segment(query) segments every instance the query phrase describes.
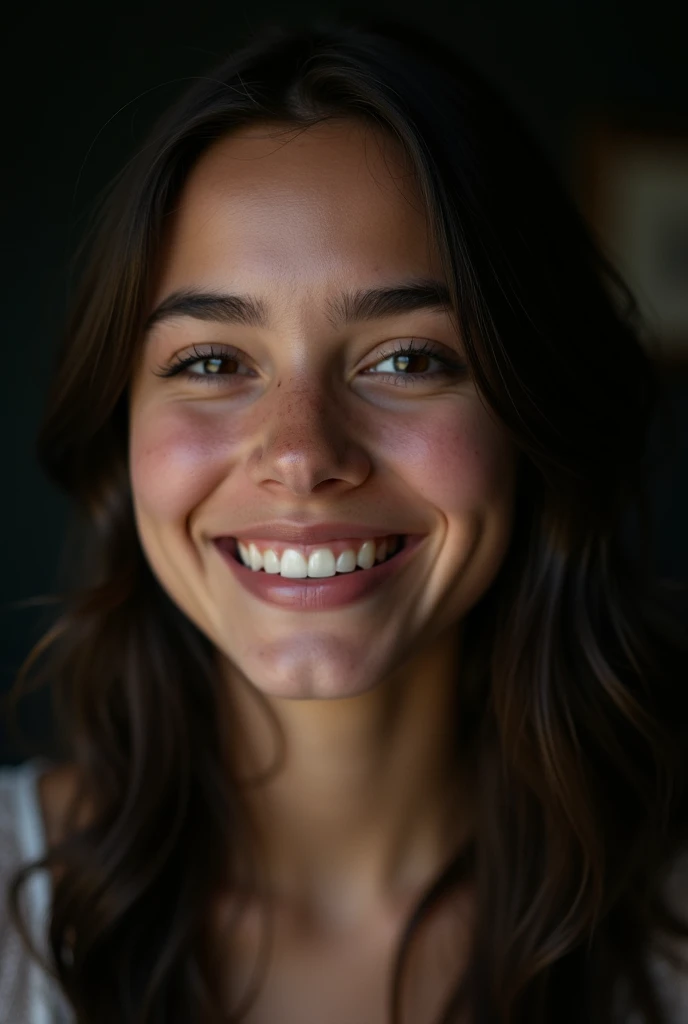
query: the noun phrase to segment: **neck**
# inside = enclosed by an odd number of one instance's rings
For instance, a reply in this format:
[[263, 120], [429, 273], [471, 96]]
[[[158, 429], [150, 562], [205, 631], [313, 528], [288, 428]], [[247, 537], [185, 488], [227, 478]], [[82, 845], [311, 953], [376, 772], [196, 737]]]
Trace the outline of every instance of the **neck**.
[[[461, 783], [455, 734], [459, 639], [456, 632], [434, 640], [432, 652], [424, 652], [402, 671], [365, 694], [342, 700], [290, 700], [264, 696], [284, 735], [285, 762], [278, 773], [261, 784], [242, 788], [274, 904], [304, 918], [336, 921], [361, 918], [368, 913], [400, 915], [445, 864], [468, 834], [471, 814]], [[274, 761], [274, 731], [267, 726], [249, 682], [232, 678], [230, 683], [244, 741], [239, 759], [240, 777], [261, 776]]]

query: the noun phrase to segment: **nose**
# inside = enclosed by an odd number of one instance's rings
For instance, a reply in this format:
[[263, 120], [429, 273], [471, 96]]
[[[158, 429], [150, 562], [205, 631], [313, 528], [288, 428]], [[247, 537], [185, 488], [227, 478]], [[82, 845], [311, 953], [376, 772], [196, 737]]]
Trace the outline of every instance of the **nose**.
[[355, 439], [351, 414], [342, 410], [341, 404], [323, 384], [310, 377], [291, 380], [281, 378], [271, 395], [262, 399], [267, 408], [248, 460], [247, 470], [254, 484], [284, 489], [295, 495], [304, 496], [314, 491], [339, 487], [343, 490], [361, 485], [371, 471], [371, 460], [361, 443]]

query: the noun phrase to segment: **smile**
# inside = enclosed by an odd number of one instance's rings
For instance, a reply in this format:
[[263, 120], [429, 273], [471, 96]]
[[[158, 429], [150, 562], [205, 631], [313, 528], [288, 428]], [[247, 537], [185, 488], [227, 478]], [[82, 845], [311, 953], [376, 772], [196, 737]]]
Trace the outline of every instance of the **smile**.
[[[327, 546], [314, 547], [306, 560], [302, 553], [286, 544], [279, 558], [273, 547], [265, 547], [266, 552], [274, 551], [274, 562], [267, 556], [267, 567], [258, 563], [266, 560], [255, 541], [244, 547], [249, 559], [249, 564], [243, 564], [238, 541], [234, 538], [220, 537], [213, 542], [239, 583], [252, 595], [267, 603], [298, 610], [323, 610], [343, 606], [372, 595], [386, 582], [394, 578], [413, 557], [425, 535], [416, 534], [395, 538], [400, 542], [381, 552], [379, 542], [365, 541], [357, 549], [345, 544], [335, 560], [335, 552]], [[357, 557], [352, 568], [339, 569], [336, 562], [346, 554]], [[351, 556], [340, 564], [351, 565]], [[378, 552], [383, 554], [383, 560], [376, 561]], [[309, 572], [313, 558], [314, 576]], [[323, 575], [317, 576], [318, 565]], [[298, 575], [288, 575], [296, 569]], [[274, 572], [275, 562], [280, 571]], [[287, 569], [287, 575], [282, 571], [283, 565]]]
[[278, 574], [285, 578], [328, 578], [340, 573], [349, 573], [359, 569], [368, 571], [377, 563], [384, 562], [404, 546], [405, 536], [391, 535], [380, 539], [350, 540], [335, 541], [330, 544], [304, 546], [266, 541], [237, 542], [239, 556], [243, 564], [255, 571], [263, 571], [270, 574]]

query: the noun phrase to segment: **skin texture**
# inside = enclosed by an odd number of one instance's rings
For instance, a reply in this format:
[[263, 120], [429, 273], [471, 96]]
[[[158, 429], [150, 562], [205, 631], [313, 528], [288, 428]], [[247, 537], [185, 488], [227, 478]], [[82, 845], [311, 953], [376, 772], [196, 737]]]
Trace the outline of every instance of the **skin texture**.
[[[422, 359], [411, 368], [436, 375], [419, 382], [394, 382], [406, 372], [383, 359], [393, 343], [415, 339], [434, 343], [438, 353], [461, 359], [461, 341], [448, 313], [428, 310], [332, 329], [325, 306], [343, 290], [389, 285], [420, 277], [443, 278], [409, 169], [396, 143], [355, 122], [333, 122], [304, 131], [278, 134], [271, 126], [251, 127], [215, 143], [197, 162], [174, 209], [153, 291], [151, 309], [176, 289], [192, 287], [260, 297], [270, 314], [270, 329], [221, 325], [187, 317], [155, 326], [142, 347], [130, 387], [130, 474], [138, 535], [153, 571], [173, 600], [213, 643], [241, 720], [244, 764], [264, 769], [274, 755], [269, 733], [254, 697], [258, 690], [272, 706], [287, 736], [287, 761], [279, 777], [250, 796], [275, 894], [279, 947], [294, 951], [313, 939], [335, 942], [340, 964], [342, 942], [362, 960], [390, 947], [413, 901], [470, 829], [470, 786], [459, 775], [450, 726], [460, 675], [461, 619], [493, 583], [510, 541], [516, 456], [504, 431], [484, 406], [469, 376], [440, 376], [441, 364]], [[272, 607], [243, 591], [210, 540], [260, 522], [300, 515], [312, 521], [341, 520], [427, 534], [424, 543], [393, 583], [342, 609], [312, 612]], [[155, 371], [209, 343], [238, 348], [245, 364], [225, 363], [222, 381], [205, 385], [213, 365], [194, 363], [199, 379], [156, 377]], [[363, 375], [362, 370], [379, 366], [386, 376]], [[305, 971], [312, 979], [312, 959], [304, 957]]]

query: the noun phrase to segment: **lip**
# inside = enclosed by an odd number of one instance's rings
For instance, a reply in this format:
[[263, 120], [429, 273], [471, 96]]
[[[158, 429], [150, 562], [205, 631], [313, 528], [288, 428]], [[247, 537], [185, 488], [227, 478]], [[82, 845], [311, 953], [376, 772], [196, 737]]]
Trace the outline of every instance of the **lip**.
[[[289, 579], [273, 574], [253, 570], [245, 565], [235, 556], [237, 542], [232, 538], [224, 537], [215, 539], [216, 548], [233, 573], [238, 582], [255, 597], [270, 604], [294, 610], [311, 611], [325, 610], [345, 606], [368, 596], [396, 575], [410, 560], [427, 534], [406, 535], [405, 547], [390, 558], [366, 570], [340, 574], [325, 578], [303, 578]], [[388, 528], [383, 536], [390, 534]]]
[[379, 539], [392, 535], [412, 535], [408, 530], [400, 529], [396, 530], [389, 522], [379, 528], [373, 526], [353, 523], [333, 522], [306, 525], [302, 523], [283, 521], [253, 525], [243, 530], [235, 530], [232, 534], [214, 537], [213, 541], [239, 539], [246, 542], [257, 538], [290, 542], [299, 545], [325, 544], [332, 540], [361, 539]]

